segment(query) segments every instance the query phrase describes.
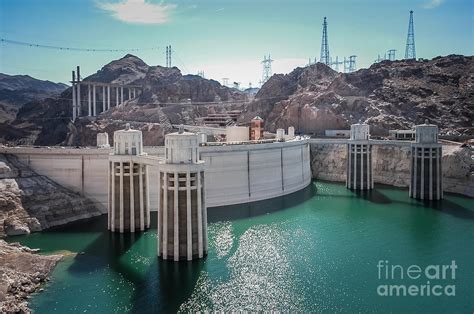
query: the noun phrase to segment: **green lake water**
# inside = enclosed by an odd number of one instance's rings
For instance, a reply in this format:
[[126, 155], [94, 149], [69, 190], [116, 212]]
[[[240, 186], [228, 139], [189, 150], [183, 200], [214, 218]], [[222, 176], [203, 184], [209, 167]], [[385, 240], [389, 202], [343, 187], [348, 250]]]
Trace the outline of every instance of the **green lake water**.
[[[201, 310], [275, 310], [295, 312], [426, 312], [472, 313], [474, 309], [474, 200], [446, 193], [444, 201], [431, 203], [409, 199], [407, 190], [377, 185], [375, 190], [367, 193], [357, 193], [346, 189], [344, 185], [324, 182], [313, 182], [309, 187], [299, 192], [280, 198], [248, 204], [209, 209], [209, 255], [201, 261], [175, 263], [156, 258], [156, 223], [150, 231], [133, 235], [110, 234], [107, 230], [106, 216], [40, 233], [8, 239], [50, 253], [60, 251], [80, 252], [80, 254], [67, 257], [57, 265], [44, 292], [34, 295], [30, 304], [35, 313], [159, 313]], [[454, 260], [457, 266], [455, 279], [430, 279], [430, 284], [455, 285], [455, 296], [381, 296], [377, 294], [377, 286], [391, 284], [420, 285], [427, 284], [427, 279], [379, 279], [377, 264], [382, 261], [407, 267], [411, 265], [450, 264]]]

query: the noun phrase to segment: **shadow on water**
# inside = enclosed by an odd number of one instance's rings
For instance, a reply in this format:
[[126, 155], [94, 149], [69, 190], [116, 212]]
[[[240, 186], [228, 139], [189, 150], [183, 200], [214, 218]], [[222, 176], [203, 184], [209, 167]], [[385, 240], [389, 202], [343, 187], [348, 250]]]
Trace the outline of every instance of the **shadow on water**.
[[376, 204], [383, 205], [389, 204], [393, 202], [387, 197], [386, 196], [375, 189], [371, 189], [373, 190], [353, 190], [353, 194], [354, 193], [359, 197]]
[[316, 195], [316, 187], [313, 183], [299, 191], [287, 195], [265, 200], [242, 204], [214, 207], [208, 208], [208, 222], [211, 223], [221, 221], [233, 220], [257, 216], [282, 210], [297, 206], [298, 205], [307, 201]]
[[474, 220], [474, 208], [470, 209], [451, 201], [447, 199], [442, 200], [438, 201], [421, 200], [417, 200], [418, 204], [423, 204], [423, 206], [428, 207], [433, 209], [453, 216], [459, 218], [469, 220]]
[[194, 290], [197, 281], [204, 266], [205, 259], [189, 262], [183, 261], [179, 262], [165, 261], [158, 259], [150, 268], [145, 280], [140, 284], [136, 285], [132, 301], [132, 313], [176, 313], [181, 305], [188, 299]]
[[[55, 233], [101, 232], [99, 236], [87, 246], [84, 250], [74, 257], [74, 261], [68, 268], [68, 272], [75, 275], [89, 274], [104, 268], [108, 268], [112, 271], [119, 274], [133, 284], [133, 294], [130, 301], [133, 313], [176, 313], [180, 305], [187, 300], [193, 291], [203, 268], [206, 259], [189, 262], [183, 262], [164, 261], [160, 259], [153, 253], [154, 261], [147, 268], [145, 272], [141, 272], [120, 259], [146, 234], [141, 232], [133, 233], [112, 233], [107, 230], [107, 215], [88, 220], [85, 226], [83, 221], [48, 230], [47, 232]], [[152, 212], [151, 217], [152, 224], [151, 229], [156, 228], [157, 214]], [[151, 249], [149, 246], [144, 249]]]
[[136, 274], [130, 269], [124, 266], [120, 261], [120, 257], [126, 253], [141, 237], [143, 233], [133, 233], [135, 234], [126, 233], [122, 234], [105, 231], [82, 252], [75, 257], [74, 262], [69, 268], [68, 271], [73, 274], [77, 274], [88, 273], [95, 270], [106, 267], [110, 267], [115, 272], [123, 274], [127, 279], [133, 282], [136, 282], [140, 280], [140, 276]]

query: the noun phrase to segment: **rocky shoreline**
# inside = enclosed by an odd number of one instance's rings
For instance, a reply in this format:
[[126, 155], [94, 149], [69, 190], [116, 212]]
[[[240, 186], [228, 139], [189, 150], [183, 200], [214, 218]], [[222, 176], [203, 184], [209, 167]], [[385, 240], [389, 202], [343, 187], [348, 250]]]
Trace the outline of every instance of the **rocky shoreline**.
[[[101, 213], [90, 200], [61, 186], [47, 177], [38, 174], [22, 163], [15, 156], [0, 155], [0, 237], [27, 234], [74, 221], [100, 215]], [[8, 244], [5, 240], [0, 240], [0, 313], [30, 313], [27, 300], [31, 294], [41, 290], [41, 286], [48, 280], [48, 275], [62, 257], [61, 255], [37, 255], [38, 250], [29, 248], [16, 243]]]
[[17, 243], [8, 243], [0, 239], [0, 313], [32, 313], [28, 306], [28, 299], [32, 293], [40, 291], [43, 284], [49, 280], [48, 276], [54, 267], [62, 257], [61, 255], [41, 255], [37, 254], [38, 250], [28, 248]]

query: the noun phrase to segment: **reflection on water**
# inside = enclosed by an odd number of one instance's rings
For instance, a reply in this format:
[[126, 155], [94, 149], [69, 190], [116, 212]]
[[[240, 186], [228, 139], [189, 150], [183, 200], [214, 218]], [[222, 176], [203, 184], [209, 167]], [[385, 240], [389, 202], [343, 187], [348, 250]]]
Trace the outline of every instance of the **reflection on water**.
[[[97, 313], [164, 313], [180, 311], [187, 312], [200, 310], [225, 311], [269, 311], [276, 310], [290, 312], [379, 312], [388, 308], [394, 311], [459, 312], [474, 307], [471, 295], [473, 250], [468, 250], [474, 237], [473, 200], [451, 195], [440, 203], [428, 203], [410, 199], [406, 190], [377, 186], [375, 191], [360, 193], [348, 190], [342, 184], [314, 183], [305, 190], [276, 199], [248, 204], [209, 209], [209, 254], [205, 259], [191, 262], [161, 261], [156, 256], [156, 214], [152, 213], [153, 228], [147, 232], [132, 234], [113, 234], [106, 231], [107, 222], [105, 216], [40, 233], [9, 239], [48, 252], [67, 250], [80, 253], [75, 256], [66, 258], [58, 265], [46, 290], [33, 298], [30, 304], [36, 313], [92, 312]], [[457, 260], [456, 299], [428, 298], [382, 298], [376, 296], [375, 289], [378, 284], [376, 263], [381, 259], [400, 264], [434, 264]]]

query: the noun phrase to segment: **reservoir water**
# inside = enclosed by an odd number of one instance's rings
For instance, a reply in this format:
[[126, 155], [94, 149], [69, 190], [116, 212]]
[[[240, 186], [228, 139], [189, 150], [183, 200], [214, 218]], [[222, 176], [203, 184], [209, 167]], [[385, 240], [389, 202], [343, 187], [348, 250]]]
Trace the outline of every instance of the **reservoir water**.
[[[368, 193], [357, 193], [346, 189], [344, 185], [324, 182], [315, 182], [302, 191], [280, 198], [250, 204], [209, 209], [209, 255], [201, 261], [177, 263], [159, 260], [156, 256], [156, 223], [150, 231], [133, 235], [109, 234], [105, 216], [36, 234], [10, 238], [10, 242], [17, 241], [46, 253], [68, 251], [80, 254], [66, 256], [56, 267], [44, 292], [34, 295], [29, 304], [36, 313], [126, 313], [159, 313], [202, 310], [272, 310], [306, 312], [338, 311], [347, 312], [472, 312], [474, 308], [474, 200], [446, 193], [443, 202], [433, 203], [409, 199], [407, 190], [377, 185], [375, 190]], [[395, 271], [396, 278], [379, 277], [379, 260], [406, 268], [412, 265], [420, 266], [457, 264], [454, 278], [428, 280], [423, 275], [420, 279], [401, 278]], [[381, 296], [378, 292], [379, 285], [455, 285], [455, 296]]]

